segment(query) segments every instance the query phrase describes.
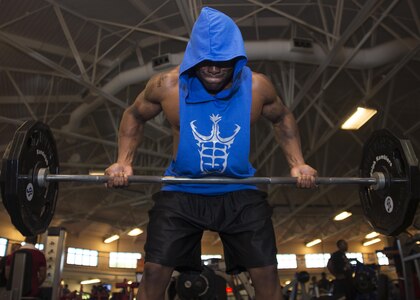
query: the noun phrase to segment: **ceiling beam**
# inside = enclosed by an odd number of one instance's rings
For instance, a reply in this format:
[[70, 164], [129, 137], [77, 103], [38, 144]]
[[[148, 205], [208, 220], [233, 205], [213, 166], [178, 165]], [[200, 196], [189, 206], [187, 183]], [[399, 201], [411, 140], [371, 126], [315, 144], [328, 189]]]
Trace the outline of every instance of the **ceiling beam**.
[[[325, 59], [315, 71], [310, 75], [308, 80], [304, 84], [302, 90], [301, 89], [293, 102], [291, 108], [292, 112], [299, 105], [302, 100], [325, 70], [331, 63], [335, 57], [342, 49], [346, 42], [351, 38], [354, 33], [369, 17], [373, 10], [379, 2], [376, 0], [368, 0], [358, 14], [354, 17], [352, 21], [346, 28], [343, 33], [340, 37], [335, 43], [333, 48], [329, 51], [328, 55]], [[353, 55], [342, 64], [342, 68], [346, 65], [357, 51], [353, 51]], [[399, 0], [395, 0], [390, 7], [393, 7]], [[327, 81], [332, 83], [332, 80]], [[322, 93], [324, 90], [322, 88]]]
[[84, 65], [82, 61], [81, 56], [77, 48], [73, 38], [68, 27], [61, 10], [57, 4], [54, 4], [53, 7], [55, 13], [60, 24], [62, 30], [69, 46], [75, 61], [80, 71], [81, 76], [82, 76], [85, 81], [89, 81], [89, 79]]
[[[55, 45], [46, 42], [28, 38], [14, 34], [8, 32], [2, 31], [2, 34], [9, 38], [26, 47], [33, 49], [37, 51], [56, 55], [67, 58], [73, 58], [73, 55], [69, 53], [68, 48]], [[95, 56], [88, 53], [80, 53], [80, 58], [85, 62], [91, 64], [95, 63]], [[99, 64], [104, 67], [110, 67], [114, 61], [112, 59], [103, 59]]]
[[306, 27], [324, 35], [328, 36], [334, 39], [336, 38], [333, 34], [326, 32], [323, 30], [301, 19], [297, 18], [296, 17], [285, 12], [274, 8], [269, 4], [265, 4], [255, 0], [246, 0], [267, 10], [269, 10], [290, 20], [296, 23]]
[[[156, 10], [153, 11], [146, 5], [145, 1], [141, 0], [128, 0], [131, 4], [135, 8], [144, 15], [147, 16], [146, 19], [150, 19], [152, 21], [156, 20], [157, 18], [154, 14]], [[167, 26], [165, 22], [161, 21], [155, 23], [155, 26], [164, 32], [169, 32], [171, 31], [171, 27]], [[165, 5], [170, 1], [167, 1], [163, 4]], [[162, 5], [159, 6], [162, 7]], [[145, 21], [142, 22], [145, 23]]]

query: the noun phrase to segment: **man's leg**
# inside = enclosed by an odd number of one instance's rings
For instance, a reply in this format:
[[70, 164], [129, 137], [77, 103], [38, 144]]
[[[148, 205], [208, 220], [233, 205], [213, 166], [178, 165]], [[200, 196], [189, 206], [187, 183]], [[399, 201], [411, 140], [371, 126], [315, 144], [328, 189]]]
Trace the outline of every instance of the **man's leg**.
[[155, 263], [146, 262], [144, 267], [144, 271], [138, 291], [137, 295], [137, 299], [142, 300], [161, 300], [165, 299], [165, 292], [170, 280], [173, 271], [172, 267], [163, 266]]
[[274, 265], [262, 267], [254, 268], [249, 268], [248, 271], [250, 274], [255, 291], [256, 295], [256, 300], [272, 299], [273, 300], [281, 300], [283, 299], [277, 271], [277, 267]]

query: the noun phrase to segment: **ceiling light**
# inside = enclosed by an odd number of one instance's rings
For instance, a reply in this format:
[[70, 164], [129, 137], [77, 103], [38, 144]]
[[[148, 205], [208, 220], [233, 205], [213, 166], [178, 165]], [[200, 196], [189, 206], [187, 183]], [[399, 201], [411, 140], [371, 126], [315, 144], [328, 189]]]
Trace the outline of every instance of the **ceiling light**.
[[351, 216], [353, 214], [350, 212], [344, 211], [340, 213], [334, 217], [334, 220], [337, 221], [341, 221]]
[[137, 236], [143, 233], [143, 230], [139, 228], [135, 228], [130, 231], [128, 233], [129, 236]]
[[120, 238], [119, 235], [114, 235], [112, 236], [111, 236], [104, 240], [104, 243], [110, 243], [114, 241], [119, 239]]
[[342, 124], [341, 129], [350, 130], [356, 130], [363, 126], [365, 123], [377, 113], [377, 110], [373, 109], [358, 107], [356, 111]]
[[307, 247], [311, 247], [317, 244], [321, 243], [321, 239], [316, 239], [312, 241], [307, 243], [306, 246]]
[[371, 232], [364, 237], [367, 239], [371, 239], [376, 237], [380, 235], [381, 234], [374, 231], [372, 232]]
[[90, 280], [85, 280], [80, 282], [80, 284], [84, 285], [88, 284], [92, 284], [101, 282], [101, 280], [99, 279], [88, 279]]
[[376, 243], [380, 242], [381, 240], [380, 238], [376, 238], [371, 240], [370, 240], [363, 243], [363, 246], [369, 246]]

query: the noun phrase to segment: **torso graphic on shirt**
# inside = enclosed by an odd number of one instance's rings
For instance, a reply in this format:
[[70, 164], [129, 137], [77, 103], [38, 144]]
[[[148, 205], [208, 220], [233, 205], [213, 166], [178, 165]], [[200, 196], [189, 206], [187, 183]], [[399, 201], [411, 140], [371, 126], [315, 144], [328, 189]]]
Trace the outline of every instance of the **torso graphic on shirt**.
[[197, 142], [198, 149], [200, 156], [200, 169], [202, 174], [223, 173], [228, 165], [228, 158], [229, 154], [228, 150], [234, 142], [236, 136], [241, 128], [239, 125], [235, 124], [236, 128], [233, 130], [233, 134], [228, 137], [222, 137], [218, 123], [222, 120], [222, 116], [211, 114], [210, 119], [213, 123], [210, 135], [205, 135], [199, 133], [195, 124], [196, 120], [191, 121], [190, 124], [194, 138]]

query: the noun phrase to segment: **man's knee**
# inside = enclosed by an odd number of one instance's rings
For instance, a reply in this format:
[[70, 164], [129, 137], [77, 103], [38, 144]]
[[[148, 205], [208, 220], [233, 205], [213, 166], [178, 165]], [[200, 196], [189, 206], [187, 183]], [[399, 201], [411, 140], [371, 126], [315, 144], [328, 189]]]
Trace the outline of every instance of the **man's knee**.
[[275, 265], [270, 265], [272, 266], [268, 266], [256, 268], [252, 268], [248, 269], [249, 273], [250, 273], [254, 288], [256, 293], [257, 299], [273, 299], [277, 300], [278, 299], [282, 299], [281, 291], [277, 269]]
[[256, 278], [264, 282], [274, 282], [278, 283], [278, 273], [277, 269], [275, 265], [272, 265], [263, 267], [255, 268], [251, 268], [248, 270], [251, 276], [251, 277]]
[[144, 266], [144, 270], [143, 274], [138, 291], [137, 299], [143, 300], [156, 299], [163, 299], [165, 291], [170, 280], [174, 268], [152, 263], [147, 262]]
[[173, 271], [173, 267], [164, 266], [159, 264], [147, 262], [144, 267], [144, 271], [142, 280], [146, 280], [146, 282], [152, 282], [156, 283], [160, 282], [164, 283], [165, 282], [169, 282], [171, 276]]

